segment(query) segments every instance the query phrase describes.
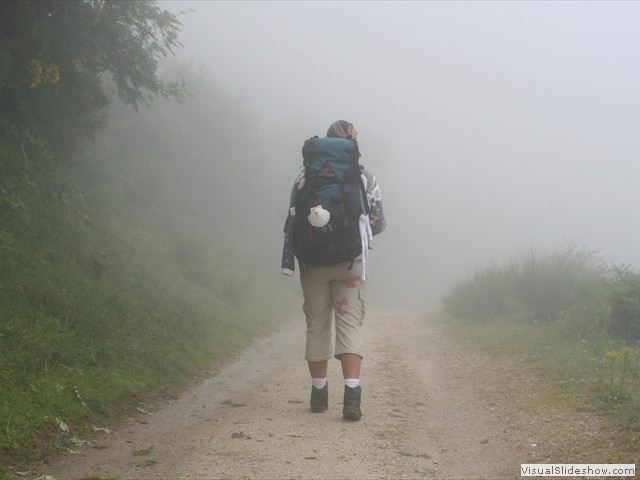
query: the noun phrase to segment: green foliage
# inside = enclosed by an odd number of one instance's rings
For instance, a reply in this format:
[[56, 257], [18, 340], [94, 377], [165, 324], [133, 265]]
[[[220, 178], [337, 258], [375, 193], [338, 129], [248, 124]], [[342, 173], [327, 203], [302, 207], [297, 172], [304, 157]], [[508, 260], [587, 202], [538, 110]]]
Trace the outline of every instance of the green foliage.
[[267, 166], [256, 139], [257, 119], [247, 109], [241, 99], [229, 96], [203, 71], [195, 71], [191, 65], [174, 63], [168, 66], [166, 76], [184, 79], [191, 95], [181, 104], [159, 99], [147, 108], [135, 112], [121, 103], [113, 104], [113, 113], [117, 121], [110, 122], [96, 137], [95, 143], [89, 145], [83, 156], [89, 163], [84, 167], [85, 181], [95, 183], [103, 181], [104, 171], [108, 166], [101, 167], [98, 163], [112, 164], [124, 178], [127, 201], [146, 208], [151, 205], [180, 210], [185, 215], [196, 215], [208, 221], [227, 225], [235, 220], [235, 211], [250, 198], [256, 196], [264, 177]]
[[640, 364], [639, 343], [634, 346], [624, 345], [620, 340], [603, 335], [585, 336], [576, 334], [574, 319], [561, 318], [552, 323], [514, 321], [508, 317], [496, 317], [479, 322], [468, 316], [464, 319], [448, 318], [447, 333], [464, 347], [465, 351], [471, 354], [482, 354], [493, 367], [498, 367], [504, 383], [504, 393], [508, 398], [525, 396], [528, 404], [539, 418], [541, 411], [547, 411], [551, 405], [565, 407], [571, 412], [594, 412], [609, 420], [618, 433], [610, 439], [616, 443], [613, 450], [618, 451], [621, 464], [638, 457], [640, 446], [637, 435], [640, 430]]
[[585, 299], [597, 294], [602, 284], [597, 280], [602, 276], [603, 268], [596, 260], [595, 253], [571, 246], [561, 251], [555, 251], [549, 254], [539, 254], [532, 250], [520, 255], [502, 267], [494, 265], [478, 272], [465, 281], [456, 283], [443, 298], [444, 309], [456, 317], [471, 316], [482, 319], [498, 316], [514, 315], [539, 321], [548, 322], [556, 320], [560, 314], [572, 309]]
[[516, 287], [516, 294], [525, 309], [533, 313], [536, 319], [549, 322], [555, 320], [559, 312], [573, 307], [578, 301], [577, 294], [583, 284], [601, 273], [594, 263], [594, 252], [569, 247], [563, 251], [556, 251], [546, 255], [540, 255], [532, 250], [520, 256], [517, 261], [518, 273], [515, 277]]
[[620, 336], [633, 340], [640, 339], [640, 272], [634, 271], [627, 266], [614, 266], [611, 270], [610, 280], [609, 303], [611, 311], [611, 326], [614, 332]]
[[608, 399], [615, 402], [627, 400], [633, 395], [632, 391], [640, 389], [640, 356], [638, 350], [628, 346], [618, 349], [606, 351], [604, 355], [605, 358], [603, 370], [604, 377], [603, 380], [608, 388]]
[[[611, 414], [621, 428], [637, 436], [640, 420], [637, 410], [640, 405], [640, 358], [637, 341], [640, 336], [640, 274], [627, 267], [610, 266], [599, 263], [592, 252], [572, 247], [543, 256], [530, 251], [516, 258], [505, 267], [491, 267], [452, 287], [443, 300], [444, 307], [459, 334], [463, 334], [492, 356], [505, 355], [513, 362], [522, 362], [523, 368], [533, 369], [550, 385], [558, 385], [553, 394], [569, 393], [572, 399], [581, 399], [581, 407]], [[637, 443], [629, 449], [636, 453], [639, 447]]]
[[443, 298], [443, 303], [448, 314], [458, 317], [465, 317], [469, 315], [473, 315], [480, 319], [486, 319], [510, 314], [513, 310], [513, 301], [515, 297], [515, 289], [514, 280], [517, 274], [512, 267], [500, 268], [494, 265], [482, 270], [478, 270], [465, 281], [459, 281], [454, 284]]
[[[291, 317], [296, 298], [263, 272], [273, 272], [278, 256], [269, 241], [256, 233], [261, 220], [246, 225], [238, 205], [256, 194], [265, 159], [258, 156], [254, 119], [244, 109], [240, 100], [228, 97], [207, 78], [192, 74], [192, 93], [199, 100], [185, 106], [164, 100], [138, 113], [115, 104], [113, 123], [64, 164], [44, 155], [21, 133], [28, 151], [25, 155], [17, 141], [0, 139], [0, 325], [0, 465], [9, 457], [41, 454], [41, 445], [69, 448], [86, 433], [85, 424], [93, 429], [128, 412], [134, 398], [159, 395], [166, 389], [182, 385], [216, 361], [247, 345], [257, 335], [268, 333], [276, 324]], [[190, 67], [176, 66], [177, 74], [191, 74]]]
[[183, 275], [191, 279], [195, 282], [207, 287], [213, 287], [215, 280], [215, 266], [216, 259], [211, 257], [212, 250], [209, 239], [202, 237], [197, 238], [192, 235], [188, 235], [180, 233], [176, 235], [172, 257], [177, 266], [181, 269]]
[[[177, 384], [249, 342], [253, 336], [263, 334], [288, 315], [283, 315], [292, 301], [286, 294], [258, 274], [238, 265], [232, 267], [216, 260], [212, 248], [210, 271], [202, 261], [195, 267], [197, 255], [186, 263], [175, 262], [175, 239], [157, 227], [156, 219], [146, 217], [145, 210], [130, 212], [130, 219], [123, 219], [106, 209], [97, 209], [73, 180], [68, 169], [57, 168], [46, 184], [2, 177], [4, 192], [12, 185], [13, 197], [2, 196], [0, 243], [0, 368], [0, 424], [0, 453], [27, 451], [38, 446], [39, 432], [50, 431], [45, 440], [67, 439], [84, 433], [82, 423], [99, 424], [118, 414], [113, 407], [131, 396]], [[174, 219], [206, 245], [204, 228], [199, 230], [187, 219]], [[56, 418], [70, 426], [68, 433], [51, 426]], [[196, 268], [209, 282], [196, 278], [190, 268]]]
[[49, 0], [45, 1], [14, 1], [0, 2], [0, 117], [15, 131], [27, 130], [58, 152], [66, 151], [76, 146], [79, 139], [91, 134], [104, 123], [106, 108], [110, 102], [102, 80], [111, 76], [118, 95], [126, 104], [136, 107], [157, 96], [179, 98], [183, 95], [178, 84], [165, 82], [156, 75], [160, 60], [172, 53], [173, 48], [180, 46], [177, 36], [180, 24], [174, 15], [161, 9], [151, 0], [124, 1], [114, 0]]

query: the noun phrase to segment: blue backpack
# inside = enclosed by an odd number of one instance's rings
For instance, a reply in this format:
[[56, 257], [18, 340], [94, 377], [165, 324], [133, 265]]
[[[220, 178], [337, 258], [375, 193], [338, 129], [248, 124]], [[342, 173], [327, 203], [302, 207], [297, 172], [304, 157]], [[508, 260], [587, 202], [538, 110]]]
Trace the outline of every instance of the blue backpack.
[[368, 214], [368, 204], [361, 176], [360, 155], [357, 142], [351, 139], [339, 138], [320, 138], [316, 136], [305, 141], [302, 151], [303, 161], [305, 169], [304, 186], [297, 194], [295, 216], [293, 228], [293, 242], [294, 254], [303, 265], [331, 265], [344, 262], [349, 262], [350, 269], [356, 257], [362, 253], [359, 225], [360, 214]]

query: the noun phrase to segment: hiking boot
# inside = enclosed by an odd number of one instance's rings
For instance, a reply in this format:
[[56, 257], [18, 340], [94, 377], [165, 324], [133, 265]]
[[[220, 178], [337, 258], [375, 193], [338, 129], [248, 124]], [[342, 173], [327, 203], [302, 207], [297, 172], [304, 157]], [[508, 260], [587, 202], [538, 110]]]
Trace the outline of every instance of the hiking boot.
[[328, 382], [321, 390], [313, 386], [312, 387], [310, 403], [311, 411], [317, 413], [322, 413], [326, 411], [328, 407]]
[[344, 396], [343, 419], [356, 421], [360, 420], [362, 415], [360, 407], [361, 399], [361, 387], [359, 386], [353, 388], [345, 386]]

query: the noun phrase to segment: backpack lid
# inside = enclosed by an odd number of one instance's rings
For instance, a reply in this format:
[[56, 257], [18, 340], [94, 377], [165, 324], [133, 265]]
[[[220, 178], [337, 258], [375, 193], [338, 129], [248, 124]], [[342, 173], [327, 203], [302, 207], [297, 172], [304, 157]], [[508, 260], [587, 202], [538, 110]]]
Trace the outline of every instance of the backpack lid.
[[351, 177], [353, 182], [360, 171], [359, 162], [360, 154], [357, 141], [352, 139], [330, 137], [320, 138], [316, 136], [305, 141], [302, 151], [303, 161], [306, 176], [327, 175], [335, 174], [340, 181], [346, 181]]

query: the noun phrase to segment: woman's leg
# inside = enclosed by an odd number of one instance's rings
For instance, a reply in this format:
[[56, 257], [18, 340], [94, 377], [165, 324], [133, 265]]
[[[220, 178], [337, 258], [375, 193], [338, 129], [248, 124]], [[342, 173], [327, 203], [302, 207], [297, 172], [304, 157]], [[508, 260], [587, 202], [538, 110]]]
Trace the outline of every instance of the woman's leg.
[[344, 378], [360, 378], [360, 366], [363, 355], [363, 339], [361, 333], [361, 328], [363, 324], [365, 315], [365, 306], [364, 299], [366, 283], [359, 278], [360, 262], [356, 262], [350, 274], [358, 276], [341, 280], [335, 280], [332, 284], [332, 292], [333, 308], [335, 315], [335, 357], [342, 362]]
[[323, 413], [328, 407], [328, 388], [327, 381], [328, 361], [333, 355], [332, 323], [333, 315], [331, 296], [331, 279], [324, 274], [326, 269], [318, 268], [310, 268], [301, 273], [301, 284], [303, 289], [304, 299], [303, 310], [305, 314], [307, 326], [305, 359], [307, 360], [312, 383], [310, 406], [312, 412]]
[[326, 378], [326, 368], [327, 360], [333, 357], [334, 349], [332, 334], [332, 327], [333, 315], [331, 293], [331, 278], [325, 274], [325, 269], [321, 267], [310, 267], [301, 274], [301, 282], [304, 298], [303, 310], [307, 326], [306, 335], [305, 359], [309, 362], [309, 367], [312, 378], [318, 378], [315, 374], [322, 374]]
[[336, 340], [335, 357], [341, 362], [343, 375], [345, 382], [343, 410], [343, 418], [350, 420], [359, 420], [362, 414], [360, 407], [361, 401], [360, 372], [363, 353], [363, 342], [361, 330], [365, 315], [364, 294], [366, 283], [359, 278], [361, 264], [356, 262], [351, 273], [352, 277], [333, 282], [332, 289], [333, 306], [335, 315]]
[[360, 355], [348, 353], [335, 356], [341, 362], [342, 366], [343, 378], [346, 379], [359, 379], [360, 377], [361, 364], [362, 358]]
[[318, 379], [327, 377], [328, 369], [328, 361], [327, 360], [323, 361], [308, 361], [309, 371], [312, 379]]

